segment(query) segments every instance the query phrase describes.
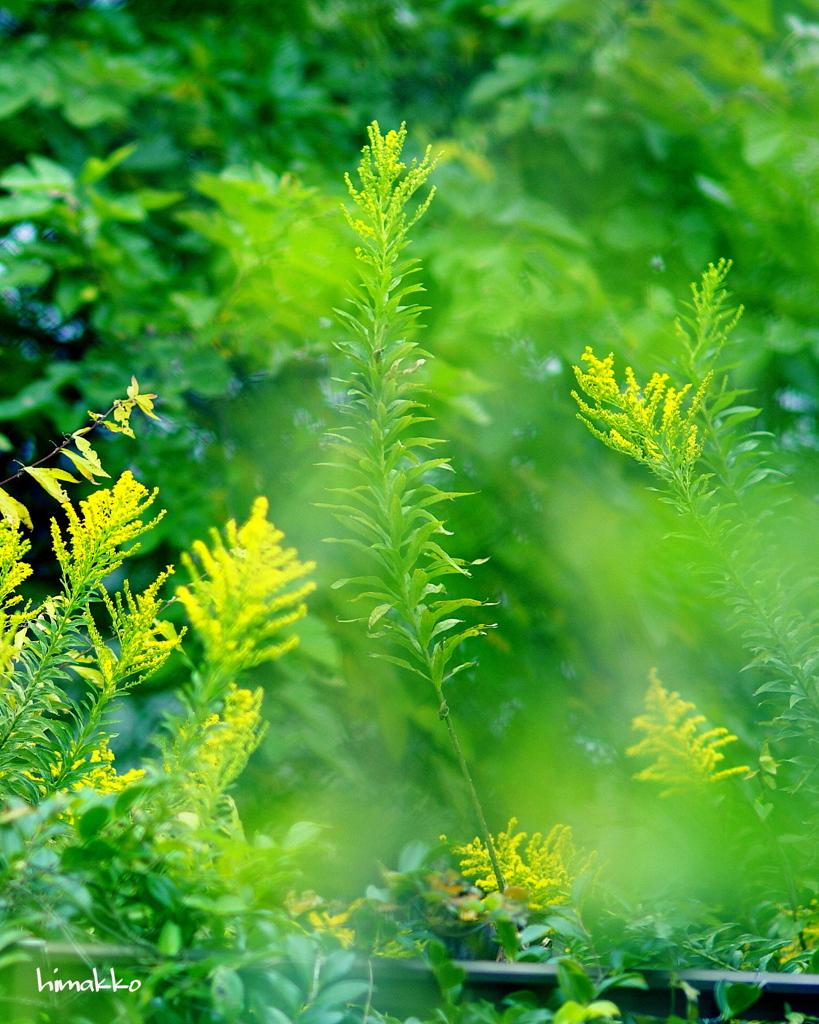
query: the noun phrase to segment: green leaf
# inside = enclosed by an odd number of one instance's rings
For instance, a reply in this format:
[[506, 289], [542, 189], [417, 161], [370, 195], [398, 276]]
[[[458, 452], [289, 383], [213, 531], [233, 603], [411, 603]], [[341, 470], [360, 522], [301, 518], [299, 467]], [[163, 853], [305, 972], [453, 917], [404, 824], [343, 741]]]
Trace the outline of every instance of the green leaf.
[[211, 980], [211, 997], [213, 1001], [214, 1008], [220, 1015], [228, 1020], [235, 1020], [241, 1013], [244, 1007], [245, 995], [245, 989], [241, 978], [237, 972], [224, 965], [219, 965], [213, 973]]
[[314, 841], [322, 831], [322, 826], [309, 821], [301, 821], [293, 824], [288, 831], [282, 843], [282, 848], [286, 850], [290, 850], [305, 846]]
[[375, 607], [371, 613], [368, 620], [368, 628], [371, 630], [378, 621], [388, 612], [392, 609], [393, 605], [388, 603], [384, 603]]
[[722, 1015], [722, 1021], [728, 1021], [758, 1001], [761, 995], [761, 989], [759, 985], [743, 983], [730, 983], [722, 979], [715, 985], [715, 998]]
[[336, 982], [321, 990], [313, 1004], [317, 1006], [329, 1006], [334, 1005], [343, 1007], [365, 995], [369, 991], [370, 985], [365, 981], [354, 980], [350, 979]]
[[92, 156], [85, 163], [79, 177], [79, 181], [85, 184], [92, 184], [106, 176], [120, 163], [129, 157], [137, 148], [137, 144], [131, 143], [114, 150], [106, 159], [100, 159]]
[[126, 107], [110, 94], [97, 93], [74, 95], [63, 107], [66, 120], [77, 128], [89, 128], [108, 120], [114, 120], [123, 122], [127, 120], [128, 112]]
[[132, 195], [145, 211], [151, 211], [163, 209], [175, 204], [185, 198], [185, 193], [178, 191], [166, 191], [150, 188], [140, 188], [133, 192]]
[[69, 170], [45, 157], [32, 154], [29, 158], [29, 168], [19, 164], [12, 166], [0, 176], [0, 186], [12, 191], [23, 192], [54, 191], [62, 193], [72, 190], [75, 179]]
[[587, 1007], [572, 1000], [566, 1000], [558, 1010], [553, 1019], [553, 1024], [583, 1024], [587, 1019]]
[[0, 222], [14, 222], [36, 217], [45, 212], [51, 210], [54, 205], [54, 200], [47, 196], [19, 194], [0, 198]]
[[83, 840], [89, 840], [94, 836], [107, 824], [111, 817], [111, 811], [106, 805], [95, 805], [83, 813], [78, 822], [78, 831]]
[[3, 264], [5, 270], [0, 277], [0, 285], [4, 288], [18, 288], [22, 287], [37, 288], [46, 283], [51, 277], [55, 268], [50, 264], [36, 258], [29, 260], [18, 259], [7, 265]]
[[81, 371], [80, 364], [72, 362], [59, 362], [50, 364], [44, 376], [32, 382], [12, 397], [0, 401], [0, 421], [12, 420], [24, 415], [37, 411], [58, 401], [58, 394], [60, 389], [77, 378]]
[[507, 919], [502, 918], [494, 922], [494, 925], [497, 935], [507, 959], [511, 961], [515, 959], [520, 947], [518, 932], [517, 928], [513, 922]]
[[446, 1002], [450, 1002], [457, 998], [460, 993], [466, 978], [466, 972], [452, 962], [450, 955], [445, 946], [437, 939], [431, 939], [426, 946], [426, 953], [443, 997]]
[[585, 1004], [592, 1000], [595, 992], [594, 983], [579, 964], [571, 960], [560, 960], [557, 969], [559, 986], [566, 999], [573, 1000], [578, 1003]]
[[144, 785], [136, 784], [128, 787], [119, 793], [114, 804], [114, 815], [118, 817], [127, 813], [136, 803], [136, 802], [148, 792], [148, 787]]
[[160, 952], [167, 956], [176, 956], [179, 952], [181, 948], [182, 935], [179, 926], [175, 921], [167, 920], [163, 926], [157, 944]]

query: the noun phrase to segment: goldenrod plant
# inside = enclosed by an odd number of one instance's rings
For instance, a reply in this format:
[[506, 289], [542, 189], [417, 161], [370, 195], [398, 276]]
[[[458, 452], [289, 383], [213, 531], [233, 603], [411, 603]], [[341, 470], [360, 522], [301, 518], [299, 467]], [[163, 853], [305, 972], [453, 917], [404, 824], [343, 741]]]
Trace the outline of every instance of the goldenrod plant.
[[654, 762], [634, 776], [637, 780], [658, 782], [667, 787], [660, 795], [666, 797], [685, 790], [707, 787], [730, 778], [747, 775], [750, 769], [745, 765], [726, 768], [717, 768], [725, 756], [721, 749], [738, 740], [725, 726], [702, 730], [706, 716], [695, 714], [695, 704], [683, 700], [677, 692], [665, 690], [655, 670], [651, 669], [650, 684], [645, 697], [646, 713], [633, 719], [633, 729], [645, 733], [644, 739], [626, 750], [626, 756], [654, 758]]
[[[812, 614], [799, 607], [804, 585], [795, 566], [781, 565], [775, 536], [770, 529], [771, 512], [789, 499], [776, 471], [765, 461], [764, 434], [751, 428], [759, 410], [742, 402], [745, 393], [731, 385], [728, 367], [720, 369], [722, 357], [743, 309], [730, 307], [728, 292], [722, 287], [731, 264], [723, 260], [707, 269], [699, 284], [693, 284], [690, 314], [675, 321], [677, 349], [672, 372], [678, 376], [674, 383], [666, 373], [654, 374], [644, 386], [627, 367], [624, 386], [618, 382], [612, 354], [600, 360], [589, 347], [583, 356], [585, 368], [575, 367], [581, 420], [609, 447], [644, 464], [660, 482], [662, 499], [670, 503], [687, 524], [683, 532], [700, 550], [699, 560], [715, 591], [728, 605], [752, 659], [749, 663], [768, 677], [755, 692], [773, 711], [776, 728], [770, 740], [788, 742], [798, 736], [811, 753], [790, 758], [784, 745], [782, 756], [789, 761], [790, 789], [816, 786], [819, 703], [819, 635]], [[756, 809], [764, 816], [771, 809], [762, 797]]]
[[[26, 507], [3, 491], [0, 528], [0, 601], [0, 651], [3, 699], [0, 703], [0, 791], [36, 802], [62, 789], [75, 787], [96, 768], [107, 715], [116, 696], [161, 667], [179, 640], [160, 639], [156, 594], [164, 576], [142, 595], [110, 598], [102, 581], [137, 547], [136, 538], [153, 524], [141, 518], [156, 498], [127, 471], [111, 488], [95, 490], [74, 509], [62, 487], [62, 481], [77, 481], [64, 470], [42, 467], [43, 461], [64, 453], [92, 484], [107, 475], [85, 436], [93, 426], [75, 432], [38, 463], [21, 468], [16, 477], [27, 471], [60, 503], [67, 520], [67, 538], [55, 517], [51, 524], [53, 547], [61, 572], [62, 592], [33, 607], [14, 592], [31, 574], [31, 568], [23, 559], [30, 547], [20, 530], [31, 521]], [[135, 406], [154, 417], [152, 395], [139, 395], [139, 385], [133, 378], [127, 396], [112, 406], [114, 421], [105, 420], [106, 414], [92, 414], [92, 419], [113, 432], [131, 434], [130, 417]], [[103, 603], [119, 646], [118, 655], [104, 642], [90, 607], [96, 601]], [[68, 701], [64, 686], [74, 672], [90, 685], [80, 703]]]
[[163, 745], [165, 770], [181, 777], [180, 801], [189, 800], [206, 820], [215, 814], [216, 806], [260, 742], [264, 731], [260, 713], [262, 691], [237, 688], [237, 679], [249, 669], [281, 657], [298, 643], [297, 635], [281, 633], [306, 614], [305, 597], [315, 589], [313, 580], [303, 580], [316, 568], [313, 562], [301, 563], [294, 549], [280, 546], [285, 535], [267, 520], [268, 500], [260, 497], [255, 501], [248, 520], [239, 527], [233, 519], [225, 527], [224, 536], [212, 530], [210, 547], [201, 541], [194, 544], [193, 553], [182, 558], [191, 578], [189, 585], [177, 587], [176, 596], [185, 609], [202, 646], [202, 663], [194, 668], [190, 684], [179, 692], [185, 714], [170, 719], [172, 733]]
[[362, 244], [356, 250], [360, 279], [350, 300], [350, 308], [337, 311], [350, 336], [337, 344], [349, 365], [347, 425], [330, 435], [331, 447], [353, 478], [351, 486], [338, 489], [339, 503], [331, 506], [338, 520], [354, 535], [340, 540], [373, 559], [376, 574], [338, 581], [333, 587], [349, 585], [356, 589], [354, 600], [366, 600], [370, 609], [364, 618], [371, 637], [384, 640], [402, 653], [372, 652], [427, 681], [434, 689], [489, 854], [498, 886], [505, 886], [485, 818], [452, 721], [444, 687], [454, 676], [475, 664], [461, 655], [462, 642], [485, 632], [487, 624], [465, 625], [458, 613], [487, 604], [478, 598], [448, 598], [444, 580], [453, 575], [468, 577], [471, 564], [450, 554], [440, 543], [449, 533], [436, 512], [438, 506], [461, 495], [437, 487], [434, 475], [453, 471], [448, 457], [427, 457], [428, 452], [443, 443], [441, 439], [422, 435], [417, 428], [431, 419], [425, 412], [420, 371], [429, 356], [411, 338], [423, 309], [412, 298], [423, 289], [416, 279], [418, 260], [405, 256], [411, 226], [426, 212], [435, 191], [431, 189], [411, 214], [408, 209], [411, 198], [423, 187], [434, 167], [430, 151], [407, 167], [401, 159], [407, 129], [382, 134], [376, 121], [371, 124], [359, 169], [360, 190], [347, 178], [348, 189], [357, 211], [346, 218]]

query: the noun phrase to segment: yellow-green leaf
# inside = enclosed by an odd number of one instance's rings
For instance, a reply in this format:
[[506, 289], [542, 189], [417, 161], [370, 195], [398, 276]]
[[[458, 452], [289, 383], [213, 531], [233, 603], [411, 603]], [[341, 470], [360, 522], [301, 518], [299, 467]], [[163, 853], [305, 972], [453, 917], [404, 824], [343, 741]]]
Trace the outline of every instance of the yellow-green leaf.
[[72, 667], [79, 675], [86, 679], [94, 685], [101, 689], [104, 684], [104, 680], [102, 674], [97, 670], [90, 667], [75, 664]]
[[81, 453], [81, 455], [64, 448], [64, 454], [68, 457], [83, 476], [92, 483], [96, 483], [95, 476], [110, 477], [102, 468], [98, 455], [84, 437], [76, 437], [75, 442]]
[[68, 493], [61, 487], [59, 481], [79, 482], [71, 474], [63, 470], [29, 467], [25, 467], [25, 471], [37, 481], [50, 496], [54, 497], [61, 505], [69, 501]]
[[135, 402], [142, 412], [154, 419], [160, 419], [153, 411], [153, 400], [158, 396], [155, 394], [140, 394], [139, 389], [139, 385], [135, 377], [132, 376], [130, 385], [127, 389], [128, 398]]
[[18, 526], [21, 521], [30, 529], [32, 529], [32, 523], [30, 515], [26, 507], [16, 499], [12, 497], [4, 490], [0, 489], [0, 513], [7, 522], [12, 526]]
[[153, 403], [152, 399], [156, 397], [156, 395], [140, 395], [135, 398], [136, 402], [141, 411], [148, 416], [155, 419], [160, 419], [153, 411]]
[[107, 420], [103, 420], [102, 425], [106, 427], [109, 431], [116, 433], [122, 433], [129, 437], [134, 438], [135, 436], [127, 421], [122, 425], [117, 424]]

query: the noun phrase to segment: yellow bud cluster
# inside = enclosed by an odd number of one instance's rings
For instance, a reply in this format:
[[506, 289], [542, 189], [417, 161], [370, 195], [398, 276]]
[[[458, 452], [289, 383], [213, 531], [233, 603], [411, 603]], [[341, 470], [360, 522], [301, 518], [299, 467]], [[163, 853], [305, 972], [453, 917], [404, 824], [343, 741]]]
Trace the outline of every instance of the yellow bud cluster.
[[[502, 874], [509, 888], [519, 888], [527, 891], [529, 906], [538, 909], [565, 902], [569, 897], [574, 880], [593, 865], [597, 855], [579, 856], [574, 846], [570, 826], [556, 825], [544, 839], [540, 833], [534, 833], [529, 840], [526, 832], [515, 832], [518, 820], [512, 817], [506, 830], [499, 833], [493, 840]], [[458, 857], [462, 874], [486, 891], [495, 891], [497, 886], [488, 851], [484, 843], [477, 837], [472, 843], [454, 847], [454, 854]]]
[[667, 796], [683, 790], [705, 786], [750, 771], [746, 765], [717, 771], [717, 764], [725, 758], [720, 748], [737, 740], [724, 726], [701, 732], [704, 716], [693, 714], [696, 709], [694, 704], [681, 699], [679, 693], [666, 691], [653, 668], [650, 674], [650, 685], [645, 697], [646, 713], [633, 719], [633, 728], [646, 734], [645, 738], [625, 751], [628, 756], [650, 756], [657, 760], [634, 777], [640, 780], [661, 782], [669, 787], [659, 795]]
[[126, 580], [121, 593], [117, 592], [113, 601], [101, 586], [103, 601], [109, 614], [118, 641], [119, 655], [105, 644], [90, 612], [86, 610], [86, 624], [95, 649], [99, 667], [99, 679], [93, 679], [88, 672], [84, 673], [104, 689], [112, 690], [127, 679], [129, 686], [134, 686], [158, 670], [165, 662], [173, 650], [180, 646], [184, 631], [177, 635], [170, 624], [159, 620], [158, 615], [160, 609], [159, 590], [173, 570], [169, 567], [141, 594], [133, 595]]
[[687, 410], [683, 411], [683, 403], [692, 388], [690, 384], [678, 389], [668, 383], [668, 374], [655, 373], [643, 387], [639, 384], [631, 367], [625, 369], [626, 386], [621, 388], [614, 373], [612, 353], [601, 361], [588, 346], [582, 358], [587, 365], [586, 371], [575, 365], [574, 370], [580, 389], [593, 403], [588, 403], [576, 392], [571, 392], [581, 409], [579, 416], [592, 433], [611, 448], [647, 465], [660, 476], [686, 481], [702, 452], [702, 445], [694, 419], [710, 379], [709, 373], [693, 396]]
[[18, 603], [22, 599], [12, 592], [32, 574], [32, 567], [22, 560], [32, 545], [23, 537], [18, 527], [10, 525], [5, 519], [0, 519], [0, 609], [6, 609]]
[[[87, 757], [76, 760], [72, 766], [72, 771], [82, 770], [82, 776], [71, 784], [71, 790], [76, 791], [89, 787], [101, 794], [117, 793], [143, 778], [146, 773], [141, 769], [133, 769], [119, 776], [114, 766], [115, 755], [109, 748], [109, 738], [103, 737]], [[43, 797], [47, 795], [48, 789], [41, 773], [25, 770], [22, 774], [36, 783]], [[62, 758], [59, 752], [55, 752], [55, 762], [50, 765], [50, 776], [55, 781], [62, 773]]]
[[[419, 165], [414, 159], [408, 169], [400, 158], [407, 133], [403, 123], [398, 131], [391, 130], [382, 136], [378, 123], [374, 121], [368, 128], [369, 144], [363, 148], [358, 172], [362, 187], [360, 191], [354, 188], [349, 175], [345, 176], [349, 192], [354, 202], [368, 218], [369, 223], [347, 214], [348, 223], [364, 241], [377, 239], [384, 232], [388, 233], [396, 228], [403, 234], [427, 210], [434, 193], [432, 189], [412, 218], [410, 224], [405, 223], [403, 208], [412, 196], [424, 183], [435, 166], [435, 161], [430, 161], [430, 146]], [[367, 260], [368, 254], [360, 250], [358, 257]]]

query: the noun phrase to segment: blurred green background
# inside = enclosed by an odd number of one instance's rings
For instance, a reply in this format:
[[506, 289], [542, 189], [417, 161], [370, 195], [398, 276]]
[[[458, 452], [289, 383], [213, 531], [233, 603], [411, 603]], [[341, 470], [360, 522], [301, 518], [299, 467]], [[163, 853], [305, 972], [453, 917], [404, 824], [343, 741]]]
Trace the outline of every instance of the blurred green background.
[[[624, 755], [652, 667], [710, 719], [740, 735], [726, 763], [753, 763], [759, 735], [753, 680], [721, 604], [709, 598], [674, 539], [672, 514], [647, 488], [647, 476], [594, 441], [574, 416], [571, 366], [589, 343], [651, 373], [674, 351], [674, 313], [709, 260], [733, 259], [729, 287], [746, 308], [734, 350], [736, 380], [753, 391], [776, 460], [797, 494], [786, 536], [803, 566], [817, 560], [819, 360], [819, 4], [792, 0], [278, 0], [6, 1], [0, 13], [0, 345], [0, 441], [10, 470], [122, 394], [131, 374], [161, 397], [161, 424], [140, 424], [137, 441], [105, 440], [104, 464], [158, 486], [168, 514], [128, 571], [136, 586], [229, 516], [243, 517], [257, 492], [269, 496], [272, 517], [305, 559], [316, 559], [318, 587], [297, 653], [261, 673], [271, 727], [236, 795], [249, 829], [279, 830], [304, 817], [326, 825], [329, 854], [317, 885], [354, 895], [409, 839], [471, 838], [475, 831], [433, 697], [396, 669], [367, 657], [368, 642], [332, 581], [349, 573], [341, 548], [321, 544], [335, 526], [324, 510], [323, 432], [339, 423], [335, 308], [353, 272], [352, 237], [340, 214], [344, 171], [355, 168], [366, 124], [376, 117], [384, 130], [407, 121], [412, 152], [441, 151], [435, 202], [415, 233], [414, 254], [422, 258], [433, 409], [457, 470], [454, 489], [474, 492], [451, 509], [452, 552], [490, 561], [474, 573], [472, 592], [496, 601], [497, 630], [472, 646], [480, 666], [454, 680], [449, 697], [495, 831], [514, 814], [528, 831], [572, 824], [579, 844], [599, 850], [613, 880], [649, 891], [671, 876], [699, 895], [725, 888], [737, 869], [722, 852], [743, 819], [740, 809], [657, 798]], [[121, 764], [136, 764], [163, 709], [173, 704], [173, 665], [122, 707], [117, 748]], [[36, 542], [44, 551], [52, 506], [34, 492]]]

